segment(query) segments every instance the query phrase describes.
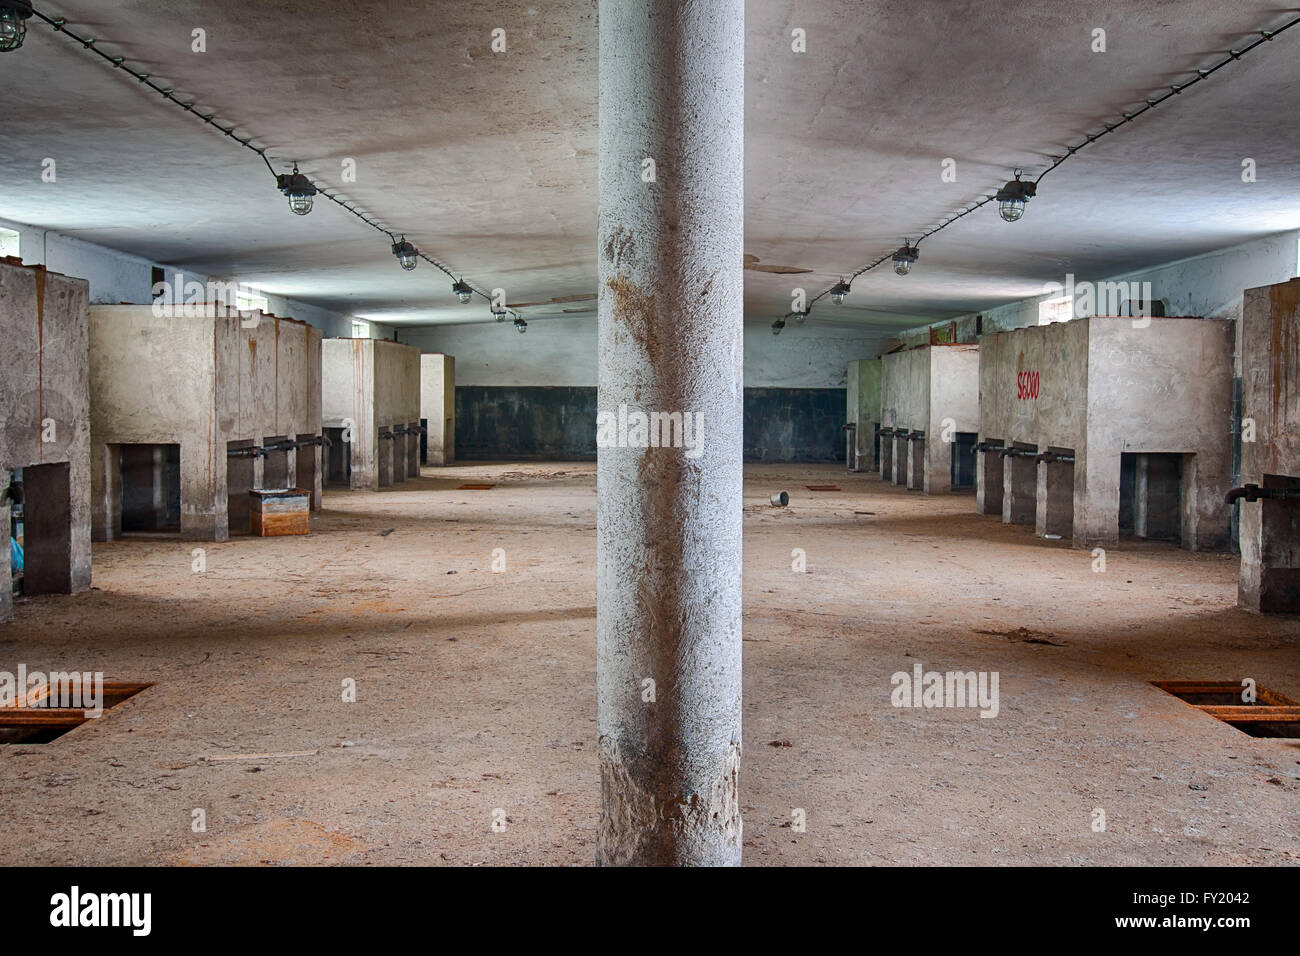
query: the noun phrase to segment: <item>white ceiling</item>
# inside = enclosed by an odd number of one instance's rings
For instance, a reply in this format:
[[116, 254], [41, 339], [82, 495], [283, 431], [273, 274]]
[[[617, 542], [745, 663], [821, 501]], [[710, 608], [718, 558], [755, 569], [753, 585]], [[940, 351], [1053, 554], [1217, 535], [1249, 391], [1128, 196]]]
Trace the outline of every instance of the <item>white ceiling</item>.
[[[200, 0], [62, 0], [37, 5], [124, 56], [268, 149], [278, 170], [293, 162], [483, 288], [503, 287], [531, 320], [590, 308], [596, 282], [596, 7], [595, 0], [471, 3], [438, 0], [243, 2]], [[1287, 21], [1291, 15], [1262, 0], [910, 0], [762, 0], [747, 7], [746, 252], [763, 263], [813, 269], [809, 276], [746, 272], [746, 320], [765, 323], [789, 309], [792, 286], [820, 290], [996, 188], [1019, 165], [1032, 178], [1068, 145], [1249, 39], [1246, 34]], [[459, 305], [427, 262], [410, 274], [399, 269], [382, 236], [325, 201], [307, 218], [291, 216], [261, 160], [34, 20], [25, 47], [0, 57], [0, 215], [208, 274], [236, 277], [275, 293], [401, 325], [487, 319], [485, 304]], [[926, 241], [913, 275], [899, 279], [885, 266], [857, 280], [849, 306], [818, 305], [817, 319], [891, 330], [1031, 296], [1067, 272], [1104, 277], [1300, 226], [1300, 127], [1293, 123], [1299, 27], [1074, 158], [1047, 177], [1021, 223], [1003, 223], [992, 204]], [[1107, 30], [1108, 53], [1090, 53], [1092, 29]], [[58, 160], [58, 183], [40, 182], [44, 157]], [[508, 53], [491, 53], [491, 30], [507, 30]], [[340, 184], [343, 159], [358, 161], [358, 182]], [[791, 29], [807, 31], [808, 53], [791, 52]], [[206, 29], [208, 53], [190, 51], [193, 28]], [[940, 162], [957, 160], [957, 183], [941, 183]], [[1258, 182], [1241, 183], [1241, 160], [1258, 163]]]

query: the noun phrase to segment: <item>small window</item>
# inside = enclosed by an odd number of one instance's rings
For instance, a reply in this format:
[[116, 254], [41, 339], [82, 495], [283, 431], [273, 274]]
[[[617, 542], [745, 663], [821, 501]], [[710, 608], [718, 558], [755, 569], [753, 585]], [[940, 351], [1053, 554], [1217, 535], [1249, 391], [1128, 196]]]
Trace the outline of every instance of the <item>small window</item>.
[[20, 236], [18, 232], [12, 230], [0, 228], [0, 258], [5, 257], [20, 257]]
[[353, 319], [351, 323], [353, 338], [369, 338], [371, 333], [370, 323], [362, 320]]
[[242, 312], [257, 310], [269, 314], [271, 310], [267, 297], [257, 294], [255, 290], [247, 289], [241, 285], [236, 292], [236, 308]]
[[1039, 324], [1043, 325], [1068, 321], [1073, 318], [1073, 299], [1068, 296], [1051, 299], [1039, 303]]

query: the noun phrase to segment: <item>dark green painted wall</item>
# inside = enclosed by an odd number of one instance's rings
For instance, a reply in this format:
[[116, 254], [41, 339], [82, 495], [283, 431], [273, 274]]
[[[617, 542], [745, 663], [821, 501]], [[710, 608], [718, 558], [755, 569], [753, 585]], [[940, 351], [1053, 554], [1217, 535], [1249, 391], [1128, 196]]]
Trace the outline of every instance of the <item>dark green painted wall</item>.
[[[575, 461], [596, 459], [596, 387], [524, 387], [456, 386], [456, 460], [528, 460]], [[842, 462], [845, 444], [842, 428], [846, 420], [846, 392], [844, 388], [746, 388], [744, 398], [745, 457], [747, 461], [776, 462]], [[708, 425], [705, 421], [705, 441], [708, 436]]]

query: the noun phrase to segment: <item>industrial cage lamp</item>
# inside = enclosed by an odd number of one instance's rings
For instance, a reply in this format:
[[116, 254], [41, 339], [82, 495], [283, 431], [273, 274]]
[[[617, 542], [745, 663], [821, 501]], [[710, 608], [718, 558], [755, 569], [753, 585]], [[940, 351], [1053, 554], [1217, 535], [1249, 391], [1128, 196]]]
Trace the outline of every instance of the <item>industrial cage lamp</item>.
[[403, 237], [399, 242], [393, 244], [392, 251], [397, 258], [402, 268], [407, 271], [414, 270], [418, 264], [419, 256], [417, 248]]
[[913, 265], [919, 258], [919, 251], [917, 246], [911, 245], [909, 240], [905, 240], [904, 246], [894, 253], [892, 257], [894, 271], [901, 276], [905, 276], [909, 274]]
[[999, 213], [1002, 219], [1008, 222], [1016, 222], [1023, 216], [1028, 200], [1036, 195], [1036, 183], [1020, 180], [1021, 170], [1016, 170], [1014, 179], [1006, 183], [998, 192], [995, 197], [999, 205]]
[[27, 21], [33, 14], [32, 4], [27, 0], [0, 0], [0, 52], [7, 52], [15, 50], [22, 46], [27, 33]]
[[296, 162], [292, 174], [278, 174], [277, 179], [277, 186], [288, 200], [291, 211], [296, 215], [305, 216], [311, 212], [313, 205], [314, 198], [318, 190], [306, 176], [300, 173]]

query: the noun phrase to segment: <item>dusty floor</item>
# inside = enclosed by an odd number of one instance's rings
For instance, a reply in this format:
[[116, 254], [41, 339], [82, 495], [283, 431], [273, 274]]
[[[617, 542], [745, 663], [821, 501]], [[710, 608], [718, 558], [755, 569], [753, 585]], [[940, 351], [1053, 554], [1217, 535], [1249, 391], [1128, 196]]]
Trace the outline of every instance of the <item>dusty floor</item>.
[[[192, 542], [140, 539], [95, 546], [94, 592], [21, 602], [14, 622], [0, 628], [0, 669], [72, 667], [157, 685], [50, 744], [0, 746], [0, 858], [12, 863], [590, 864], [600, 795], [594, 741], [594, 466], [526, 464], [426, 469], [425, 477], [384, 493], [330, 493], [309, 538], [249, 539], [206, 545], [206, 572], [192, 573]], [[1253, 739], [1147, 684], [1148, 680], [1253, 677], [1263, 686], [1300, 699], [1300, 621], [1235, 610], [1235, 558], [1131, 544], [1109, 552], [1106, 573], [1093, 573], [1091, 555], [974, 514], [972, 496], [928, 499], [835, 467], [757, 466], [746, 470], [745, 753], [741, 777], [746, 863], [1278, 864], [1300, 861], [1300, 740]], [[891, 675], [920, 661], [927, 670], [998, 671], [1002, 712], [993, 720], [967, 710], [900, 710], [890, 706]], [[212, 761], [217, 755], [315, 752], [311, 755]], [[492, 491], [455, 491], [464, 480], [498, 482]], [[789, 509], [767, 507], [769, 493], [789, 490]], [[793, 548], [806, 550], [807, 573], [792, 572]], [[357, 681], [357, 703], [341, 701], [346, 678]], [[794, 808], [806, 810], [806, 833], [790, 828]], [[844, 492], [811, 493], [804, 485], [835, 482]], [[192, 832], [193, 810], [206, 812], [207, 832]], [[495, 548], [505, 549], [506, 572], [491, 571]], [[1105, 810], [1106, 831], [1093, 832], [1094, 809]], [[508, 819], [503, 833], [491, 831], [496, 808]]]

